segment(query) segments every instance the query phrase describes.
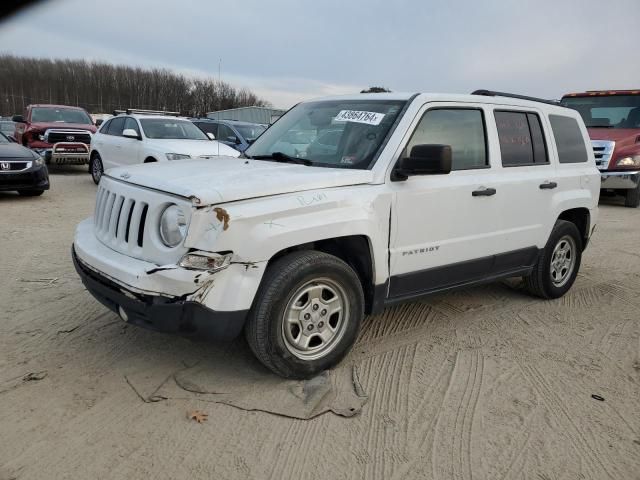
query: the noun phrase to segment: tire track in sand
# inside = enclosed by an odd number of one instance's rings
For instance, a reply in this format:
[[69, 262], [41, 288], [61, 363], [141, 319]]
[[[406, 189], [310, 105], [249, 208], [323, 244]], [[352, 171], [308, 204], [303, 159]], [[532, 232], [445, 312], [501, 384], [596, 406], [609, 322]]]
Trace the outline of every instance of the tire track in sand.
[[[473, 479], [473, 471], [471, 454], [472, 448], [473, 423], [482, 386], [484, 365], [484, 359], [480, 350], [464, 350], [457, 353], [455, 364], [443, 405], [456, 405], [455, 409], [441, 410], [436, 423], [432, 449], [432, 478], [469, 480]], [[442, 430], [449, 438], [440, 439]], [[439, 453], [440, 447], [444, 448], [444, 452]]]
[[567, 435], [568, 439], [574, 446], [583, 461], [588, 464], [591, 472], [600, 472], [604, 474], [609, 478], [614, 479], [623, 478], [618, 475], [613, 475], [607, 468], [601, 460], [598, 453], [594, 447], [590, 445], [582, 432], [575, 423], [571, 415], [563, 401], [554, 391], [543, 376], [535, 366], [525, 364], [522, 359], [515, 356], [515, 360], [526, 379], [528, 380], [540, 396], [548, 411], [563, 428]]

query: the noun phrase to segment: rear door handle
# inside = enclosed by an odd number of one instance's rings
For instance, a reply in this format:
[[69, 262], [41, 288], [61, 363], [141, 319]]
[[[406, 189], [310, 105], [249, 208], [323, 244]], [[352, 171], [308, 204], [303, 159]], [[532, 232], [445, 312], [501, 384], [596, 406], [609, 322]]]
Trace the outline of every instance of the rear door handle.
[[557, 187], [557, 183], [555, 182], [546, 182], [539, 185], [540, 190], [541, 189], [554, 189]]
[[496, 189], [492, 188], [480, 188], [482, 189], [475, 190], [472, 192], [472, 196], [476, 197], [477, 196], [491, 196], [496, 194]]

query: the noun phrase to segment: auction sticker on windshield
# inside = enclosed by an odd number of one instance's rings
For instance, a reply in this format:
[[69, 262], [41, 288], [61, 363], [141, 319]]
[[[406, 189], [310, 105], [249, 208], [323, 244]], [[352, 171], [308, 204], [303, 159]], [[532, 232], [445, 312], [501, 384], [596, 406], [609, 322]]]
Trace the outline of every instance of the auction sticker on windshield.
[[383, 118], [384, 118], [385, 114], [374, 112], [361, 111], [345, 110], [341, 110], [335, 118], [335, 121], [339, 122], [344, 121], [368, 124], [373, 125], [379, 125]]

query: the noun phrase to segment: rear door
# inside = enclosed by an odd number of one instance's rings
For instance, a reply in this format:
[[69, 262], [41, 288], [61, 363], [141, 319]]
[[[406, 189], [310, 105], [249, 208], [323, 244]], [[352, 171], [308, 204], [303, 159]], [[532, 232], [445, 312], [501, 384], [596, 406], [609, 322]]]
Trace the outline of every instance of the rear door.
[[100, 150], [103, 164], [105, 170], [122, 165], [121, 160], [121, 156], [119, 153], [120, 148], [119, 143], [120, 136], [124, 128], [125, 117], [116, 117], [111, 120], [106, 131], [104, 132], [105, 134], [101, 140], [102, 145]]
[[500, 153], [500, 161], [497, 167], [500, 171], [500, 177], [496, 184], [504, 203], [499, 213], [503, 235], [502, 242], [505, 252], [514, 251], [525, 248], [544, 248], [554, 221], [553, 214], [554, 194], [559, 191], [555, 162], [550, 154], [546, 139], [548, 135], [548, 126], [542, 113], [534, 109], [522, 109], [522, 107], [494, 106], [491, 113]]

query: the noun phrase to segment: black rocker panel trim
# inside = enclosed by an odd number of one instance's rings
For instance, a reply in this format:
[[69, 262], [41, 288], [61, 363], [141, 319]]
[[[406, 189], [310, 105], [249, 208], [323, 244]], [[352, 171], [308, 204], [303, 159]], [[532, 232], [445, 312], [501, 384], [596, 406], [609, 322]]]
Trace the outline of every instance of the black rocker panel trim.
[[527, 274], [534, 266], [540, 254], [540, 250], [534, 246], [509, 252], [456, 263], [444, 266], [393, 276], [390, 281], [389, 295], [386, 303], [393, 303], [397, 300], [408, 299], [414, 297], [447, 289], [495, 280], [502, 278]]

